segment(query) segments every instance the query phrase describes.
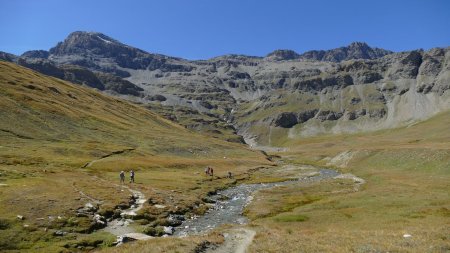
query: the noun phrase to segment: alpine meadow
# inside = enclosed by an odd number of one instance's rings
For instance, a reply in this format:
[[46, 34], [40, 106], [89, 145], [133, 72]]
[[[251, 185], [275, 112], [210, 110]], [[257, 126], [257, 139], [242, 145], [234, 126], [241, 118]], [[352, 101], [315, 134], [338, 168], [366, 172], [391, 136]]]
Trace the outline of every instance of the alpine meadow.
[[[6, 38], [0, 40], [0, 201], [0, 252], [193, 252], [197, 253], [258, 252], [450, 252], [450, 52], [448, 31], [441, 33], [437, 29], [450, 23], [450, 16], [442, 11], [450, 6], [444, 1], [414, 2], [406, 9], [410, 12], [389, 12], [409, 4], [405, 1], [391, 4], [387, 10], [375, 10], [368, 3], [320, 1], [326, 21], [309, 22], [318, 3], [286, 1], [211, 3], [170, 0], [166, 3], [130, 1], [142, 7], [121, 8], [117, 2], [69, 1], [62, 3], [46, 0], [39, 4], [21, 0], [16, 3], [1, 3], [6, 11], [0, 28]], [[228, 54], [200, 59], [153, 53], [152, 46], [166, 52], [181, 44], [186, 52], [212, 54], [231, 50], [258, 52], [287, 45], [292, 41], [310, 46], [268, 51], [264, 55]], [[423, 14], [424, 24], [407, 23], [405, 16]], [[395, 23], [417, 36], [417, 42], [391, 27]], [[47, 50], [34, 50], [40, 42], [54, 45]], [[345, 27], [332, 23], [338, 20], [355, 24]], [[144, 51], [124, 40], [148, 46]], [[18, 24], [4, 22], [12, 15], [17, 18]], [[103, 13], [95, 12], [100, 4], [106, 5]], [[326, 48], [304, 49], [317, 44]], [[339, 16], [335, 11], [355, 14]], [[424, 49], [410, 49], [421, 43]], [[373, 21], [378, 14], [386, 19]], [[191, 35], [179, 40], [174, 38], [182, 35]], [[264, 16], [271, 9], [274, 16]], [[107, 32], [84, 31], [96, 29]], [[357, 14], [364, 10], [366, 17]]]

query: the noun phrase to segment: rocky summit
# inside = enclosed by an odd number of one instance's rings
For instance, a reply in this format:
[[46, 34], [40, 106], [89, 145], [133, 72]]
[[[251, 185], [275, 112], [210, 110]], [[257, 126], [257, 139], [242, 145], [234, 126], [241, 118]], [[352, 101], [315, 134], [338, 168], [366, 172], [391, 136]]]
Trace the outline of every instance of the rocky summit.
[[[20, 56], [1, 53], [0, 57], [5, 60], [12, 61], [45, 74], [104, 91], [144, 105], [189, 128], [218, 135], [225, 132], [241, 135], [251, 145], [276, 146], [287, 140], [327, 133], [341, 133], [366, 131], [404, 126], [425, 119], [450, 108], [450, 48], [435, 48], [427, 51], [419, 50], [395, 53], [391, 51], [372, 47], [362, 42], [354, 42], [347, 46], [329, 50], [314, 50], [300, 54], [291, 50], [277, 50], [264, 57], [237, 55], [225, 55], [206, 60], [193, 61], [151, 53], [126, 45], [101, 33], [91, 32], [74, 32], [48, 51], [29, 51]], [[243, 141], [239, 138], [228, 138], [232, 141]]]

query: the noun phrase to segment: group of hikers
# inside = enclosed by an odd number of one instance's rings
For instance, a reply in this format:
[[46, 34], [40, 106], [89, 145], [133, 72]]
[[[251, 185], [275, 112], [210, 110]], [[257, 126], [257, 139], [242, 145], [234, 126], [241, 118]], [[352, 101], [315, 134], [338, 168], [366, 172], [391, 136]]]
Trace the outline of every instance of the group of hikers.
[[205, 168], [205, 175], [213, 176], [214, 175], [214, 171], [212, 167], [209, 166]]
[[[130, 170], [130, 183], [134, 183], [135, 181], [135, 172], [132, 170]], [[120, 179], [120, 183], [125, 183], [125, 172], [123, 171], [121, 171], [119, 175]]]
[[[211, 167], [209, 166], [205, 168], [205, 175], [209, 176], [213, 176], [214, 174], [214, 169]], [[132, 170], [130, 170], [130, 183], [134, 183], [135, 181], [135, 172]], [[125, 183], [125, 172], [123, 171], [121, 171], [119, 175], [120, 179], [120, 183]], [[233, 176], [231, 172], [228, 172], [227, 178], [232, 178]]]
[[[212, 167], [208, 166], [205, 169], [205, 175], [208, 176], [213, 176], [214, 174], [214, 169]], [[227, 175], [228, 178], [233, 178], [233, 174], [230, 172], [228, 172]]]

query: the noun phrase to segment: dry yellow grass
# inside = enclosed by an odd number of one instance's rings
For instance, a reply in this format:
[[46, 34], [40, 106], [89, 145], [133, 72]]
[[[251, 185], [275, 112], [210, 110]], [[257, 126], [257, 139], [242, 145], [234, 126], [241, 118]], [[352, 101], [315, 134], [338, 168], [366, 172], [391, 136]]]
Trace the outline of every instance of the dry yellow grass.
[[[8, 185], [0, 187], [0, 249], [36, 252], [51, 252], [68, 250], [63, 245], [85, 241], [86, 245], [107, 246], [112, 237], [101, 233], [56, 238], [43, 230], [47, 227], [51, 229], [67, 228], [72, 211], [92, 199], [101, 201], [105, 210], [127, 199], [129, 194], [116, 186], [118, 170], [136, 169], [137, 182], [133, 186], [155, 202], [167, 205], [167, 211], [174, 211], [175, 206], [189, 208], [209, 191], [236, 183], [236, 179], [245, 179], [249, 182], [271, 182], [293, 177], [276, 169], [264, 169], [247, 174], [250, 168], [272, 165], [263, 156], [242, 146], [199, 135], [165, 120], [145, 109], [118, 99], [107, 97], [97, 92], [44, 76], [9, 63], [0, 62], [0, 118], [0, 183]], [[285, 164], [309, 164], [334, 167], [345, 173], [350, 172], [365, 179], [366, 183], [356, 191], [353, 181], [344, 179], [327, 181], [321, 184], [312, 184], [260, 191], [245, 212], [252, 220], [249, 226], [257, 232], [249, 252], [446, 252], [450, 250], [450, 200], [449, 196], [450, 188], [450, 112], [445, 112], [429, 120], [405, 128], [350, 135], [326, 136], [296, 140], [285, 140], [283, 144], [289, 148], [288, 152], [280, 154]], [[219, 243], [223, 240], [219, 230], [208, 236], [182, 239], [162, 238], [106, 249], [115, 252], [191, 252], [204, 242]], [[332, 158], [344, 152], [351, 152], [346, 162], [330, 163]], [[208, 165], [214, 166], [216, 177], [212, 178], [203, 175], [203, 168]], [[158, 212], [147, 203], [141, 211], [157, 216]], [[41, 220], [42, 216], [62, 216], [62, 222]], [[111, 152], [133, 148], [133, 150], [100, 159]], [[235, 180], [222, 178], [231, 170], [236, 176]], [[87, 226], [82, 218], [74, 228], [81, 229]], [[15, 220], [17, 213], [26, 216], [24, 221]], [[82, 169], [85, 164], [96, 159], [100, 160]], [[403, 238], [403, 234], [411, 234], [412, 238]]]
[[[288, 142], [290, 150], [283, 158], [285, 162], [314, 164], [321, 166], [332, 166], [345, 173], [351, 172], [367, 181], [357, 192], [352, 181], [334, 181], [296, 187], [292, 186], [283, 189], [262, 191], [256, 195], [254, 202], [245, 211], [253, 220], [251, 224], [257, 233], [249, 252], [450, 252], [450, 132], [448, 128], [450, 121], [450, 112], [445, 112], [427, 121], [409, 127], [362, 134], [318, 137]], [[352, 155], [337, 161], [328, 159], [349, 151]], [[294, 220], [298, 217], [299, 222], [283, 222], [283, 220]], [[403, 238], [404, 234], [411, 234], [411, 238]]]
[[[4, 222], [6, 229], [0, 230], [0, 250], [55, 251], [66, 250], [63, 246], [74, 240], [85, 240], [83, 234], [77, 238], [56, 238], [52, 236], [53, 228], [80, 232], [89, 229], [90, 221], [76, 216], [75, 210], [90, 202], [99, 202], [101, 211], [112, 211], [117, 204], [128, 203], [130, 193], [118, 186], [118, 173], [122, 170], [136, 169], [137, 183], [131, 186], [144, 192], [148, 198], [164, 200], [171, 199], [170, 206], [191, 207], [208, 192], [232, 182], [221, 178], [229, 171], [239, 174], [245, 173], [249, 168], [270, 164], [261, 153], [253, 151], [243, 145], [227, 142], [190, 131], [163, 118], [143, 107], [105, 95], [94, 90], [49, 77], [11, 63], [0, 61], [0, 184], [0, 223]], [[216, 178], [206, 180], [202, 173], [206, 165], [216, 168]], [[89, 247], [96, 244], [95, 240], [107, 240], [109, 236], [98, 234], [87, 238]], [[25, 221], [18, 221], [15, 215], [24, 215]], [[151, 210], [150, 204], [146, 204], [143, 211]], [[33, 229], [25, 229], [24, 224]]]

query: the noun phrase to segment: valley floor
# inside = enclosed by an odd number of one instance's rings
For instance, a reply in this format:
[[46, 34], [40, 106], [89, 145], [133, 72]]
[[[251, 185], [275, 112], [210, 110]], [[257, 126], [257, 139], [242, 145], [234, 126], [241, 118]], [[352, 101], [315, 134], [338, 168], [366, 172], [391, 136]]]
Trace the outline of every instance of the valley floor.
[[289, 151], [281, 154], [279, 161], [280, 166], [257, 170], [251, 174], [246, 182], [271, 182], [295, 175], [299, 171], [290, 168], [306, 167], [302, 164], [334, 168], [343, 173], [340, 177], [320, 182], [289, 185], [281, 187], [262, 190], [255, 194], [252, 202], [246, 207], [245, 214], [251, 221], [245, 227], [225, 226], [208, 235], [201, 237], [177, 238], [165, 238], [125, 245], [121, 248], [105, 250], [115, 252], [132, 252], [136, 250], [143, 252], [221, 252], [225, 249], [231, 249], [227, 252], [242, 252], [238, 245], [245, 245], [246, 252], [450, 252], [450, 244], [450, 150], [449, 113], [444, 113], [428, 121], [405, 128], [366, 134], [325, 137], [305, 140], [297, 145], [291, 145]]
[[[221, 141], [217, 138], [205, 137], [174, 124], [138, 106], [26, 70], [10, 64], [0, 63], [0, 72], [5, 78], [0, 94], [0, 115], [6, 120], [0, 121], [0, 252], [79, 252], [83, 251], [130, 252], [409, 252], [450, 252], [450, 112], [443, 113], [426, 121], [402, 128], [365, 133], [283, 140], [276, 144], [284, 149], [269, 153], [270, 161], [261, 153], [247, 148], [240, 144]], [[253, 200], [245, 207], [244, 214], [250, 220], [244, 225], [224, 225], [207, 234], [179, 238], [171, 237], [162, 238], [165, 227], [180, 225], [178, 220], [170, 217], [188, 217], [205, 215], [210, 205], [208, 198], [219, 190], [245, 183], [272, 183], [294, 178], [312, 176], [316, 167], [335, 169], [343, 175], [318, 181], [306, 181], [260, 190], [253, 195]], [[128, 178], [130, 169], [136, 169], [136, 183], [125, 182], [127, 187], [144, 195], [147, 200], [132, 218], [131, 227], [137, 232], [145, 233], [156, 238], [112, 247], [117, 237], [102, 230], [105, 221], [118, 218], [123, 211], [132, 209], [136, 202], [130, 191], [120, 185], [118, 173], [125, 169]], [[69, 104], [59, 94], [69, 94], [80, 102]], [[214, 167], [214, 176], [206, 176], [203, 169], [207, 166]], [[56, 87], [58, 92], [50, 96], [45, 91]], [[228, 172], [232, 172], [234, 178], [227, 178]], [[47, 106], [56, 103], [61, 105], [57, 107]]]

